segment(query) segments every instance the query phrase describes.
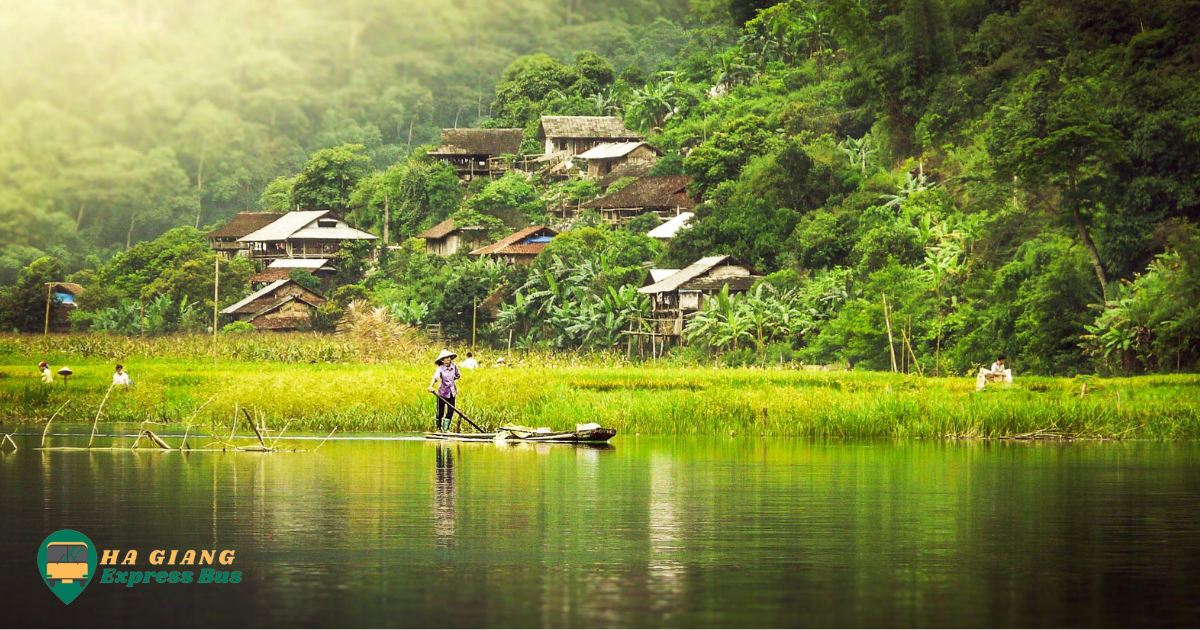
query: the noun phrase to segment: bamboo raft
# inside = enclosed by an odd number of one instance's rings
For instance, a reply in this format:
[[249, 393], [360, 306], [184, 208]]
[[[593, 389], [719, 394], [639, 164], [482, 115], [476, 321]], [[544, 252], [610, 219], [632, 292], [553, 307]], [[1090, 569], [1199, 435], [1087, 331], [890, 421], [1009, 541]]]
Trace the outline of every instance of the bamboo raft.
[[608, 443], [617, 433], [617, 429], [599, 428], [569, 431], [540, 431], [517, 427], [503, 427], [497, 432], [466, 433], [446, 432], [431, 432], [423, 434], [426, 440], [434, 440], [477, 442], [536, 442], [540, 443], [591, 444]]

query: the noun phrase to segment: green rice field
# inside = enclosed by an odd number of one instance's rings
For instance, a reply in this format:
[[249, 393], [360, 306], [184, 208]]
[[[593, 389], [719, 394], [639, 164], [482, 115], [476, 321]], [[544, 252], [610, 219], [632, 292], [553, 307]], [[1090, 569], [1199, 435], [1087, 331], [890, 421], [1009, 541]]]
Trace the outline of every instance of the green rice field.
[[[631, 364], [618, 357], [508, 356], [501, 367], [488, 352], [482, 369], [465, 371], [460, 386], [460, 408], [478, 423], [494, 426], [507, 423], [564, 428], [589, 421], [618, 429], [622, 435], [687, 435], [798, 436], [816, 438], [975, 438], [1015, 436], [1037, 432], [1081, 438], [1184, 440], [1200, 438], [1200, 375], [1145, 376], [1113, 379], [1024, 377], [1018, 372], [1016, 383], [976, 392], [972, 377], [934, 378], [860, 371], [815, 371], [796, 366], [766, 369], [683, 367], [652, 363]], [[432, 375], [434, 348], [372, 353], [333, 337], [297, 336], [255, 343], [253, 338], [220, 344], [213, 358], [213, 341], [201, 337], [144, 341], [89, 336], [22, 338], [0, 335], [0, 420], [10, 432], [12, 425], [39, 426], [61, 408], [55, 422], [92, 424], [103, 399], [102, 423], [186, 423], [229, 428], [236, 409], [244, 407], [264, 416], [272, 427], [290, 426], [289, 431], [412, 432], [431, 429], [435, 398], [425, 390]], [[68, 364], [76, 375], [47, 387], [39, 382], [35, 366], [44, 357], [55, 370]], [[134, 388], [109, 391], [113, 363], [124, 362], [136, 384]]]

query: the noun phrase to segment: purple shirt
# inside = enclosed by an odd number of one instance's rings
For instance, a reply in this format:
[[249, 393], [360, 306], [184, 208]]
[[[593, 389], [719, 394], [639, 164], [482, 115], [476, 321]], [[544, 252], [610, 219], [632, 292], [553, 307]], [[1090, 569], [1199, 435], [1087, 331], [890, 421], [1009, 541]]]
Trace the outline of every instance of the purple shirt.
[[462, 377], [458, 367], [452, 363], [449, 366], [439, 365], [435, 372], [435, 378], [438, 382], [437, 394], [442, 397], [454, 397], [457, 393], [455, 381]]

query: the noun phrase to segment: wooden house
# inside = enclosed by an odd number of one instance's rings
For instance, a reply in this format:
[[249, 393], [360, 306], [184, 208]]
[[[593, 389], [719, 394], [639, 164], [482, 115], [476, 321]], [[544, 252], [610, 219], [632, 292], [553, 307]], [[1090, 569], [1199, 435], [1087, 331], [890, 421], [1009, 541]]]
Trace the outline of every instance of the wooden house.
[[313, 311], [326, 302], [324, 297], [289, 279], [284, 279], [273, 282], [220, 312], [231, 320], [249, 322], [261, 331], [293, 331], [308, 328], [311, 324]]
[[295, 259], [281, 258], [273, 261], [264, 269], [250, 277], [251, 285], [257, 287], [273, 283], [279, 280], [288, 279], [293, 269], [303, 269], [308, 271], [318, 278], [327, 277], [336, 271], [331, 265], [331, 260], [323, 258], [303, 258]]
[[705, 257], [653, 283], [640, 288], [639, 292], [650, 296], [653, 322], [652, 330], [658, 335], [677, 337], [682, 334], [688, 316], [702, 309], [709, 297], [727, 288], [730, 293], [740, 293], [748, 291], [759, 278], [749, 267], [725, 255]]
[[617, 168], [628, 163], [644, 163], [652, 165], [662, 156], [661, 152], [645, 143], [640, 141], [628, 142], [606, 143], [599, 144], [579, 154], [577, 159], [586, 160], [587, 166], [587, 177], [591, 179], [598, 179], [607, 175]]
[[696, 202], [687, 192], [687, 186], [692, 182], [689, 176], [656, 176], [637, 179], [615, 192], [582, 204], [580, 208], [597, 210], [606, 221], [612, 223], [623, 223], [632, 218], [648, 212], [655, 212], [665, 220], [695, 208]]
[[534, 260], [544, 249], [547, 244], [557, 235], [557, 231], [547, 226], [536, 225], [524, 229], [501, 239], [490, 245], [470, 252], [473, 256], [493, 256], [511, 264], [524, 265], [531, 264]]
[[442, 256], [450, 256], [462, 249], [472, 249], [487, 244], [488, 239], [487, 228], [483, 226], [458, 226], [453, 219], [449, 219], [417, 235], [416, 238], [425, 239], [427, 253]]
[[224, 225], [206, 234], [211, 249], [228, 259], [249, 254], [249, 245], [238, 240], [269, 225], [282, 217], [285, 213], [269, 212], [243, 212], [237, 214], [234, 218]]
[[518, 128], [503, 128], [499, 129], [443, 129], [441, 133], [441, 145], [427, 154], [454, 167], [462, 181], [469, 181], [479, 177], [492, 178], [500, 175], [511, 167], [511, 158], [519, 153], [523, 130]]
[[641, 141], [642, 136], [626, 128], [620, 118], [608, 116], [541, 116], [537, 134], [538, 140], [544, 144], [544, 154], [548, 156], [556, 154], [562, 154], [567, 157], [578, 155], [600, 144], [609, 143]]
[[340, 251], [344, 241], [377, 240], [376, 236], [352, 227], [328, 210], [315, 211], [297, 211], [284, 213], [271, 223], [237, 240], [248, 247], [248, 255], [252, 260], [268, 264], [278, 259], [316, 259], [329, 258]]

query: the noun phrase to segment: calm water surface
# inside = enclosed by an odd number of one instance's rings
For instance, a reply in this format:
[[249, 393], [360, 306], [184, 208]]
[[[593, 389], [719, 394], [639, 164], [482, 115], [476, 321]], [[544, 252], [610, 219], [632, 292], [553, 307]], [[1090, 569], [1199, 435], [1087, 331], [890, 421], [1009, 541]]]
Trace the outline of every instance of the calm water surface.
[[[11, 625], [370, 626], [1200, 626], [1200, 446], [1193, 444], [814, 443], [782, 439], [678, 439], [619, 437], [610, 449], [542, 445], [436, 444], [419, 441], [330, 441], [315, 453], [56, 452], [35, 450], [39, 436], [18, 437], [20, 452], [0, 454], [0, 600]], [[131, 587], [94, 583], [68, 608], [55, 600], [36, 575], [35, 550], [49, 532], [63, 528], [83, 531], [102, 549], [234, 549], [243, 584], [154, 584]], [[62, 446], [79, 440], [51, 438]]]

